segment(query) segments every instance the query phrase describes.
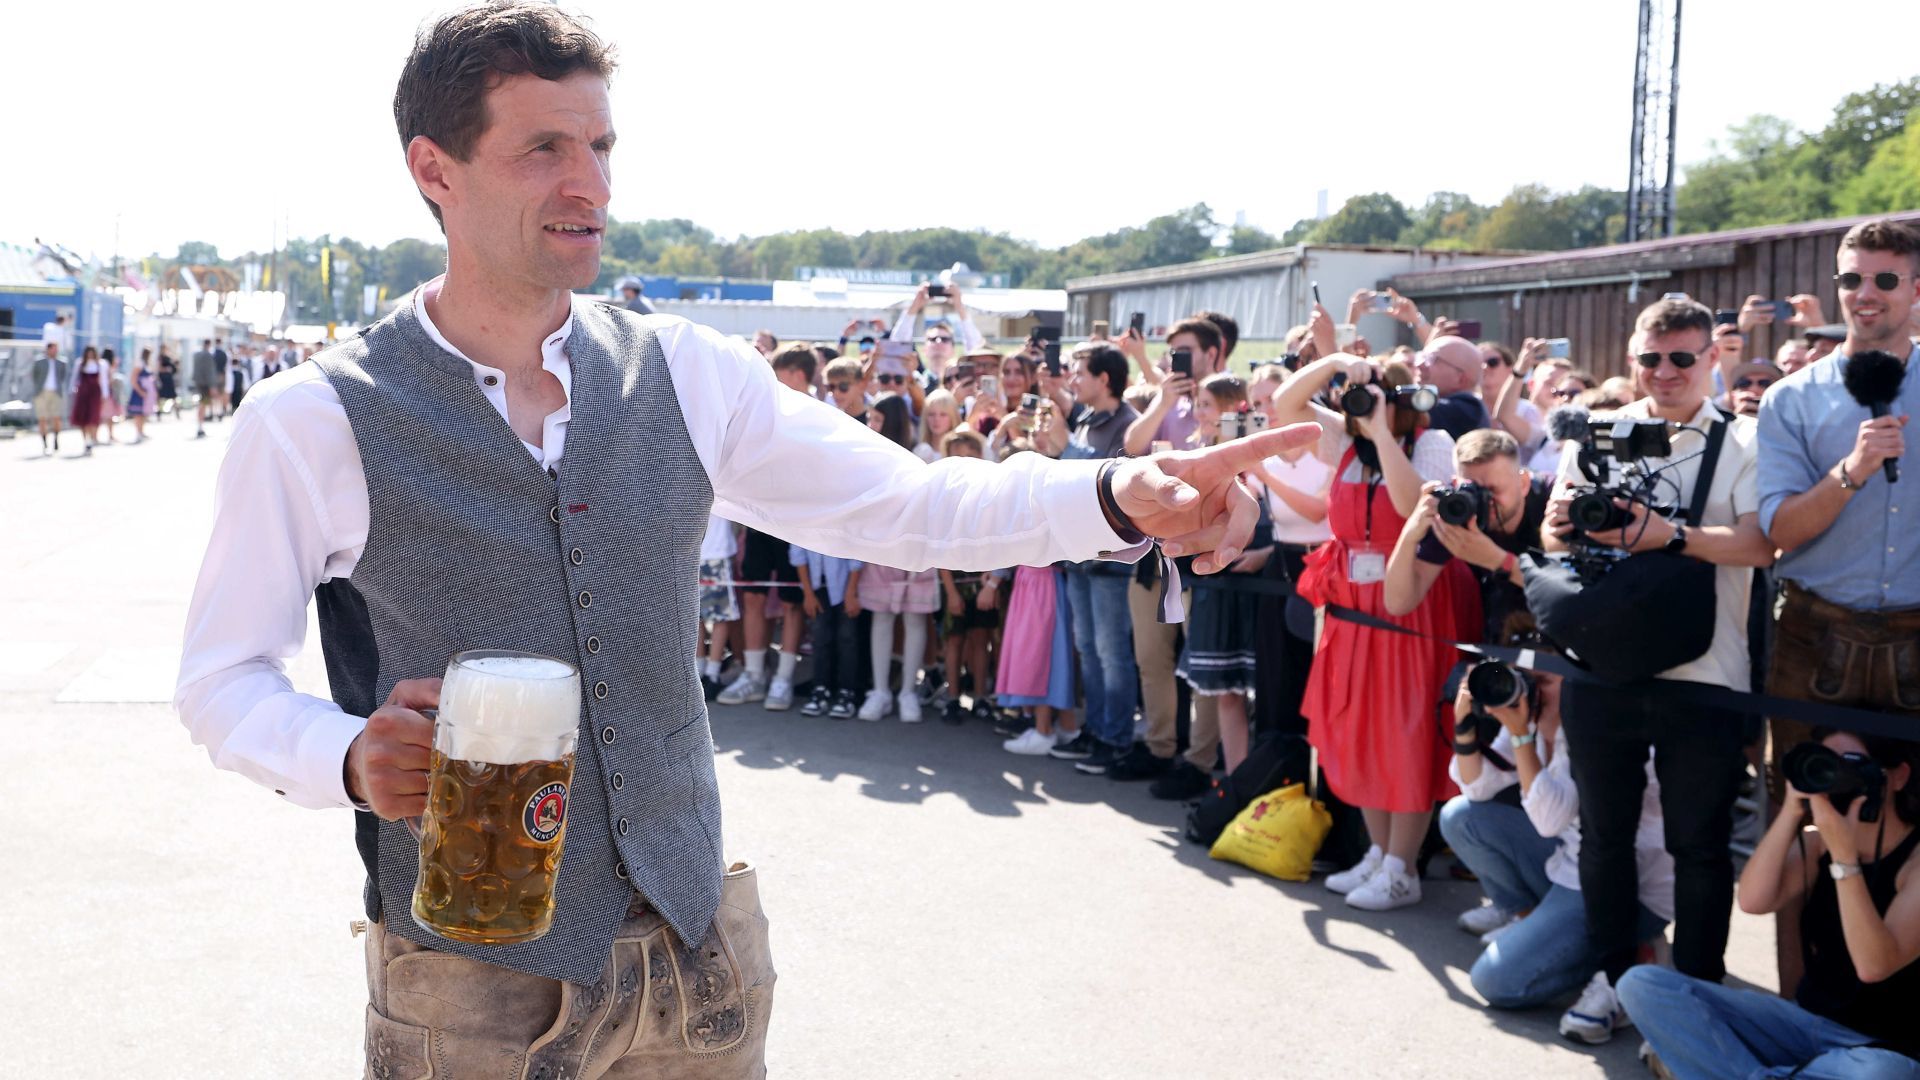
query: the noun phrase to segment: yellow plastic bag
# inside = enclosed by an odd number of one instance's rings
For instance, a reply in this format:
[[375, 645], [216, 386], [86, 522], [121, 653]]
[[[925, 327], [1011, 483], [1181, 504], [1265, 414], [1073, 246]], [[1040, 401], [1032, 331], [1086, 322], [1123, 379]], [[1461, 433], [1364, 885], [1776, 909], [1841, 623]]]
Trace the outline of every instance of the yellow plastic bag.
[[1323, 805], [1307, 797], [1303, 785], [1295, 784], [1257, 798], [1243, 810], [1223, 832], [1209, 851], [1212, 859], [1233, 862], [1281, 880], [1304, 882], [1310, 879], [1312, 861], [1331, 826], [1330, 815]]

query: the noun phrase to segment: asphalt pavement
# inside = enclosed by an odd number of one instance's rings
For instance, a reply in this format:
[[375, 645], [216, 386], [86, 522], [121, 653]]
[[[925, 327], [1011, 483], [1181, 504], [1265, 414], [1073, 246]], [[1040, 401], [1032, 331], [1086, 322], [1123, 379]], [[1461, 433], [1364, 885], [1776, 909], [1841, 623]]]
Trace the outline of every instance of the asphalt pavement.
[[[713, 709], [728, 858], [757, 864], [780, 977], [767, 1056], [772, 1076], [829, 1078], [1637, 1076], [1632, 1031], [1597, 1049], [1564, 1041], [1554, 1031], [1560, 1007], [1521, 1014], [1486, 1010], [1466, 979], [1479, 945], [1452, 924], [1478, 893], [1435, 867], [1420, 907], [1382, 914], [1356, 912], [1318, 883], [1286, 884], [1213, 860], [1179, 838], [1180, 807], [1151, 800], [1142, 787], [1077, 775], [1065, 763], [1009, 755], [984, 726], [814, 720], [750, 707]], [[194, 441], [190, 421], [158, 423], [148, 444], [109, 446], [84, 459], [71, 432], [59, 457], [42, 457], [34, 436], [0, 441], [0, 597], [0, 775], [16, 824], [0, 831], [14, 913], [0, 943], [0, 1012], [12, 1034], [0, 1043], [0, 1077], [357, 1077], [365, 992], [361, 940], [350, 936], [363, 882], [346, 811], [303, 811], [208, 761], [169, 707], [183, 619], [212, 514], [214, 480], [231, 422]], [[1771, 924], [1736, 914], [1728, 963], [1737, 978], [1773, 987]], [[315, 632], [287, 666], [299, 689], [325, 694]]]

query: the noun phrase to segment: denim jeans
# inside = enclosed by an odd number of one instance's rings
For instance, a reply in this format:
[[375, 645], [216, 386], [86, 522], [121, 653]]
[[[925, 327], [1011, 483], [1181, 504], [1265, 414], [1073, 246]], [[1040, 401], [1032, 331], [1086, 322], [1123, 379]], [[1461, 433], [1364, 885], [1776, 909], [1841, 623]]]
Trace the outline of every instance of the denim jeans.
[[1085, 728], [1097, 741], [1120, 750], [1127, 750], [1133, 742], [1133, 720], [1138, 700], [1137, 670], [1132, 638], [1128, 598], [1131, 575], [1090, 571], [1075, 567], [1066, 573], [1074, 643], [1085, 693]]
[[1796, 1077], [1808, 1080], [1913, 1080], [1920, 1077], [1920, 1062], [1893, 1051], [1868, 1048], [1871, 1038], [1767, 992], [1729, 989], [1652, 965], [1630, 969], [1619, 981], [1618, 996], [1644, 1038], [1678, 1080], [1717, 1077]]
[[1589, 931], [1612, 982], [1635, 963], [1638, 890], [1636, 841], [1650, 748], [1659, 782], [1666, 846], [1675, 861], [1674, 967], [1688, 975], [1716, 982], [1723, 978], [1734, 885], [1731, 852], [1732, 808], [1744, 770], [1745, 717], [1740, 713], [1673, 702], [1660, 680], [1620, 686], [1569, 678], [1562, 690], [1563, 731], [1574, 754], [1571, 767], [1581, 806], [1580, 880], [1587, 903]]
[[[1584, 900], [1580, 892], [1554, 884], [1526, 917], [1487, 947], [1471, 969], [1471, 983], [1491, 1007], [1506, 1009], [1534, 1008], [1581, 988], [1600, 967], [1587, 930]], [[1661, 932], [1666, 922], [1643, 905], [1639, 909], [1639, 939], [1645, 942]]]
[[1514, 914], [1536, 907], [1552, 887], [1544, 866], [1558, 846], [1558, 838], [1541, 837], [1523, 809], [1495, 801], [1476, 802], [1461, 794], [1446, 802], [1439, 815], [1439, 829], [1457, 856], [1473, 871], [1494, 906]]

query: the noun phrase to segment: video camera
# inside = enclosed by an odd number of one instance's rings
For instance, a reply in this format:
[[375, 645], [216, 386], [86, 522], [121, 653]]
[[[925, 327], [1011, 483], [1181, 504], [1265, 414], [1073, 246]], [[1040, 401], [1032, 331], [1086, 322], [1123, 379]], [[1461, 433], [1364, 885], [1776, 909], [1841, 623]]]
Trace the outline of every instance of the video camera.
[[1883, 768], [1868, 755], [1856, 752], [1839, 753], [1817, 742], [1809, 741], [1798, 745], [1788, 752], [1781, 764], [1783, 776], [1794, 788], [1806, 794], [1825, 794], [1838, 813], [1846, 814], [1856, 798], [1863, 800], [1859, 818], [1862, 822], [1874, 822], [1879, 819], [1887, 787], [1887, 777]]
[[[1585, 580], [1594, 580], [1623, 555], [1615, 548], [1599, 545], [1588, 539], [1590, 534], [1621, 529], [1632, 522], [1631, 506], [1640, 506], [1648, 512], [1671, 516], [1677, 508], [1659, 497], [1661, 483], [1673, 484], [1644, 464], [1649, 459], [1667, 459], [1672, 453], [1669, 424], [1657, 419], [1631, 419], [1593, 420], [1582, 410], [1570, 410], [1571, 415], [1554, 417], [1553, 435], [1577, 443], [1576, 468], [1594, 488], [1576, 495], [1568, 510], [1575, 533], [1571, 558]], [[1614, 482], [1614, 465], [1622, 466], [1620, 482]]]

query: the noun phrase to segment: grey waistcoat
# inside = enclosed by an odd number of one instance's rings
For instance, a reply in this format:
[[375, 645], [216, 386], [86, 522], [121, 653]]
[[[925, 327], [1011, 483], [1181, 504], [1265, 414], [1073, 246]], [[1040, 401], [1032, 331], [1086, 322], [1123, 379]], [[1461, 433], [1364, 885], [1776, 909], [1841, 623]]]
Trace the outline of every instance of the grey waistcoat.
[[699, 550], [713, 501], [709, 478], [694, 452], [659, 341], [637, 316], [599, 304], [577, 307], [571, 332], [571, 418], [558, 481], [537, 463], [475, 384], [472, 366], [435, 345], [404, 301], [393, 315], [315, 358], [345, 407], [362, 460], [369, 496], [369, 534], [351, 579], [327, 582], [315, 594], [333, 699], [351, 715], [369, 716], [402, 679], [439, 677], [453, 652], [504, 647], [556, 656], [578, 664], [583, 676], [583, 709], [553, 927], [538, 941], [508, 946], [466, 945], [430, 935], [410, 918], [419, 847], [402, 825], [358, 814], [356, 837], [369, 873], [366, 907], [394, 933], [437, 949], [552, 978], [589, 983], [601, 973], [613, 935], [637, 888], [687, 942], [703, 941], [721, 894], [720, 817], [708, 720], [694, 662]]

